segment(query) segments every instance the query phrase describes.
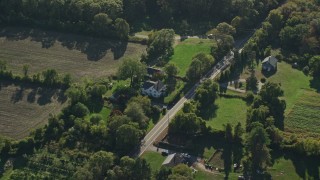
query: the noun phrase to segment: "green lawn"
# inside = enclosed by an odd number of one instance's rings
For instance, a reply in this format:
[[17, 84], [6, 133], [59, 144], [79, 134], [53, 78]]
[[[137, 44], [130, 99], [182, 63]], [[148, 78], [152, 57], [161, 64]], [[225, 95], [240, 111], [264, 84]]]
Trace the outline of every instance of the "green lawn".
[[272, 167], [269, 168], [268, 171], [272, 176], [273, 180], [286, 180], [305, 179], [319, 179], [320, 175], [320, 164], [318, 160], [313, 157], [302, 157], [294, 155], [291, 155], [287, 154], [276, 159]]
[[[315, 92], [315, 90], [310, 88], [310, 83], [311, 77], [305, 75], [300, 71], [291, 67], [291, 65], [285, 62], [278, 62], [278, 69], [276, 73], [268, 77], [264, 76], [261, 72], [261, 63], [257, 68], [256, 75], [259, 80], [264, 77], [269, 81], [281, 84], [281, 87], [284, 91], [284, 98], [287, 104], [285, 112], [285, 129], [290, 132], [299, 133], [306, 135], [307, 132], [316, 133], [320, 133], [319, 114], [320, 98], [320, 94]], [[248, 77], [248, 70], [242, 74], [242, 78]]]
[[216, 150], [215, 148], [211, 147], [206, 147], [204, 150], [203, 157], [204, 159], [209, 160], [209, 159], [213, 154]]
[[167, 104], [168, 104], [175, 100], [179, 94], [180, 94], [180, 98], [183, 94], [179, 92], [181, 92], [185, 86], [186, 84], [185, 82], [178, 80], [175, 88], [172, 92], [169, 92], [171, 93], [167, 95], [169, 96], [164, 97], [164, 103]]
[[274, 163], [273, 167], [268, 170], [271, 174], [273, 179], [276, 180], [288, 180], [301, 179], [297, 173], [295, 172], [295, 168], [292, 161], [288, 159], [281, 158], [277, 160], [276, 159], [275, 165]]
[[208, 54], [210, 54], [212, 42], [211, 40], [199, 39], [188, 39], [178, 44], [174, 49], [174, 54], [170, 60], [170, 62], [174, 63], [178, 66], [180, 70], [179, 75], [181, 76], [185, 76], [187, 70], [192, 61], [192, 57], [201, 52]]
[[301, 71], [294, 69], [288, 64], [284, 62], [280, 62], [282, 63], [278, 63], [278, 71], [272, 76], [267, 79], [272, 82], [281, 83], [281, 86], [284, 91], [284, 97], [286, 101], [287, 105], [286, 113], [288, 113], [292, 108], [296, 102], [303, 93], [305, 88], [309, 88], [309, 83], [310, 77], [304, 75]]
[[143, 157], [150, 165], [152, 172], [156, 172], [155, 171], [160, 169], [162, 164], [166, 157], [162, 156], [160, 153], [148, 151], [146, 152], [142, 155], [142, 159]]
[[[281, 87], [284, 91], [284, 100], [285, 98], [287, 104], [286, 113], [290, 112], [296, 102], [299, 98], [304, 93], [304, 89], [310, 89], [309, 82], [311, 78], [303, 74], [303, 72], [298, 70], [291, 67], [291, 65], [285, 62], [278, 62], [277, 72], [274, 74], [268, 77], [264, 76], [261, 72], [261, 62], [256, 69], [256, 75], [259, 81], [262, 77], [263, 77], [267, 79], [267, 81], [269, 81], [282, 84], [281, 85]], [[243, 72], [242, 78], [246, 78], [249, 74], [247, 70], [244, 74]]]
[[91, 117], [97, 114], [101, 115], [103, 120], [107, 121], [109, 118], [111, 111], [112, 110], [106, 107], [103, 107], [101, 111], [98, 113], [93, 113], [89, 114], [86, 118], [88, 120], [90, 120]]
[[244, 127], [246, 121], [246, 117], [247, 107], [246, 102], [240, 99], [236, 98], [227, 98], [221, 97], [216, 100], [215, 104], [216, 104], [218, 109], [216, 109], [215, 113], [212, 118], [211, 118], [207, 121], [207, 125], [211, 126], [211, 127], [216, 129], [223, 130], [224, 128], [224, 124], [230, 123], [235, 127], [239, 121], [242, 125]]

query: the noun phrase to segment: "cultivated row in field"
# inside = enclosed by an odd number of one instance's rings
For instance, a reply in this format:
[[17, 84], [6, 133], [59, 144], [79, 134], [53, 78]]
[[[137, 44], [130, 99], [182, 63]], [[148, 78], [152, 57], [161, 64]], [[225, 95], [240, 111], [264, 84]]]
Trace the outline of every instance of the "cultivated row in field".
[[30, 130], [40, 126], [46, 123], [50, 114], [56, 114], [60, 112], [66, 99], [63, 94], [62, 90], [33, 87], [21, 84], [19, 86], [2, 82], [0, 85], [0, 135], [10, 137], [15, 139], [19, 139], [29, 134]]
[[320, 104], [320, 95], [317, 93], [313, 91], [305, 90], [303, 95], [302, 95], [294, 106], [292, 110], [288, 115], [286, 119], [286, 126], [287, 130], [292, 131], [296, 133], [301, 133], [305, 135], [309, 134], [310, 135], [316, 133], [320, 137]]

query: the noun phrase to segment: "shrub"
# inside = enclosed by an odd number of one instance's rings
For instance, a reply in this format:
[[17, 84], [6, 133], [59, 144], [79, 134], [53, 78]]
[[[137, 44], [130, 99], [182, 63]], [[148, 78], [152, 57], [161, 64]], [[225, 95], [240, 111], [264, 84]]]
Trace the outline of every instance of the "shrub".
[[73, 114], [77, 117], [81, 117], [80, 118], [85, 116], [89, 114], [89, 109], [83, 104], [79, 102], [73, 106], [72, 109]]
[[305, 66], [302, 71], [304, 71], [302, 72], [306, 75], [308, 75], [310, 70], [309, 66]]
[[254, 95], [253, 92], [249, 91], [246, 95], [245, 99], [248, 103], [252, 103], [254, 99]]
[[265, 83], [266, 81], [266, 79], [265, 78], [261, 78], [261, 83]]

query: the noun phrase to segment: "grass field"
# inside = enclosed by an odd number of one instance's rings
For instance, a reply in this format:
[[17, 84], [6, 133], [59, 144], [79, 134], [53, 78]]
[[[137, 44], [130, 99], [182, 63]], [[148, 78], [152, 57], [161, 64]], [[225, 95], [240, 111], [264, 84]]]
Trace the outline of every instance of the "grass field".
[[[320, 115], [320, 94], [314, 89], [310, 88], [310, 83], [311, 77], [305, 75], [300, 71], [291, 67], [291, 65], [284, 62], [278, 62], [278, 69], [276, 73], [270, 76], [264, 76], [261, 72], [261, 63], [257, 68], [256, 75], [258, 79], [265, 77], [269, 81], [281, 84], [281, 87], [284, 91], [284, 97], [283, 97], [286, 101], [287, 105], [285, 113], [285, 131], [297, 134], [301, 137], [319, 137], [320, 133], [320, 121], [319, 123]], [[241, 76], [245, 77], [249, 74], [246, 72]]]
[[273, 179], [276, 180], [289, 180], [300, 179], [299, 175], [295, 172], [295, 168], [292, 161], [288, 159], [284, 159], [283, 157], [281, 158], [276, 160], [276, 161], [272, 167], [268, 170], [271, 174]]
[[0, 85], [0, 134], [4, 136], [10, 137], [15, 139], [19, 139], [24, 137], [29, 134], [30, 130], [40, 126], [46, 123], [48, 119], [50, 113], [55, 114], [60, 112], [66, 99], [63, 96], [63, 92], [59, 91], [61, 90], [32, 87], [25, 85], [20, 85], [18, 86], [10, 84], [6, 84], [2, 82]]
[[82, 36], [52, 32], [47, 32], [39, 30], [24, 28], [5, 28], [0, 30], [0, 59], [7, 61], [9, 69], [16, 73], [22, 74], [22, 69], [24, 64], [29, 64], [29, 73], [32, 74], [37, 73], [49, 68], [55, 69], [60, 73], [70, 73], [73, 79], [78, 80], [81, 78], [86, 76], [93, 79], [104, 77], [115, 73], [122, 59], [129, 56], [138, 58], [145, 51], [146, 46], [138, 44], [122, 42], [118, 41], [86, 37]]
[[291, 154], [285, 154], [280, 156], [275, 159], [272, 167], [268, 168], [268, 172], [271, 174], [273, 179], [278, 180], [285, 180], [304, 179], [319, 179], [320, 177], [320, 161], [314, 157], [304, 157], [296, 156], [295, 154], [289, 155]]
[[150, 165], [152, 172], [154, 172], [160, 169], [163, 162], [166, 158], [167, 157], [162, 156], [160, 153], [148, 151], [146, 152], [142, 155], [142, 159], [143, 157]]
[[[279, 62], [278, 65], [278, 69], [276, 73], [268, 77], [264, 76], [261, 72], [261, 62], [258, 67], [257, 66], [256, 75], [259, 81], [262, 77], [263, 77], [267, 79], [267, 81], [269, 81], [282, 84], [281, 85], [281, 87], [284, 91], [284, 100], [285, 98], [287, 104], [286, 113], [290, 112], [296, 102], [303, 94], [305, 89], [310, 89], [309, 82], [311, 78], [307, 76], [306, 76], [300, 71], [291, 67], [291, 65], [284, 62]], [[248, 72], [245, 72], [243, 75], [244, 78], [248, 76]]]
[[310, 134], [316, 133], [320, 135], [320, 94], [316, 93], [317, 92], [305, 90], [301, 96], [297, 101], [292, 109], [289, 113], [286, 118], [286, 131], [299, 132], [303, 134], [304, 133], [312, 133]]
[[227, 98], [221, 97], [216, 100], [215, 104], [216, 104], [218, 109], [215, 110], [215, 114], [210, 119], [206, 121], [208, 125], [215, 129], [223, 130], [224, 128], [224, 124], [230, 123], [235, 127], [239, 121], [241, 123], [243, 127], [244, 127], [246, 120], [247, 105], [246, 104], [243, 100], [235, 98]]
[[179, 75], [181, 76], [185, 76], [187, 70], [192, 61], [192, 57], [201, 52], [208, 54], [210, 54], [212, 42], [211, 40], [203, 39], [188, 39], [179, 43], [174, 49], [174, 54], [170, 60], [170, 62], [174, 63], [178, 66], [180, 70]]

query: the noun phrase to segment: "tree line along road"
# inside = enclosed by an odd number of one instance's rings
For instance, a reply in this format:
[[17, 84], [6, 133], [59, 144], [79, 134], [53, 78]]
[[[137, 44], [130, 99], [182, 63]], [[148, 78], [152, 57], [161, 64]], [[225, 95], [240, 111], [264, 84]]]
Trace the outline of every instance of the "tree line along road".
[[229, 66], [234, 57], [234, 53], [232, 51], [227, 55], [218, 63], [199, 81], [185, 94], [185, 96], [180, 99], [166, 114], [154, 127], [144, 138], [141, 142], [141, 145], [139, 150], [137, 154], [140, 156], [146, 151], [161, 134], [168, 127], [169, 123], [180, 109], [183, 107], [184, 103], [193, 98], [194, 97], [196, 88], [206, 79], [208, 78], [213, 79], [218, 76], [221, 72]]

